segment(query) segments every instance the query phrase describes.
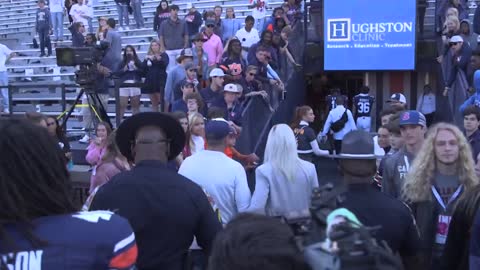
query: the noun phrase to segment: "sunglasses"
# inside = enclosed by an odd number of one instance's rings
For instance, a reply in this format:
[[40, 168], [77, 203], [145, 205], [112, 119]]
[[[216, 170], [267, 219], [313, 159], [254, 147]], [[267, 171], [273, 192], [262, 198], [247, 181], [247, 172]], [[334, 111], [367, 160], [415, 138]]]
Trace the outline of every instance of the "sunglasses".
[[213, 25], [207, 25], [208, 28], [212, 28], [216, 26]]
[[459, 43], [455, 42], [451, 42], [450, 45], [453, 46], [457, 45]]

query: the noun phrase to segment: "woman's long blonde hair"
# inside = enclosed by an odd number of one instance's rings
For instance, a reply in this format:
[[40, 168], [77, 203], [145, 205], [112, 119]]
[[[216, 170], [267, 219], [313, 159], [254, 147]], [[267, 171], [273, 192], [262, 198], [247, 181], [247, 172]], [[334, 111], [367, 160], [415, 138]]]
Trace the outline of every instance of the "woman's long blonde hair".
[[195, 145], [193, 140], [192, 137], [194, 135], [192, 132], [194, 126], [196, 121], [199, 119], [203, 120], [204, 122], [204, 118], [202, 114], [198, 113], [194, 113], [189, 115], [188, 116], [188, 121], [187, 140], [187, 146], [190, 150], [192, 154], [195, 152]]
[[457, 33], [460, 29], [460, 22], [458, 18], [459, 17], [452, 16], [448, 16], [446, 19], [444, 24], [448, 32], [448, 30], [447, 23], [449, 22], [453, 22], [451, 23], [455, 24], [455, 28], [454, 32]]
[[277, 124], [271, 128], [268, 136], [264, 156], [264, 163], [270, 163], [274, 170], [280, 172], [288, 181], [295, 181], [296, 173], [299, 168], [304, 169], [300, 165], [300, 160], [297, 153], [297, 145], [293, 131], [287, 124]]
[[454, 125], [446, 123], [438, 123], [428, 130], [427, 136], [419, 152], [414, 161], [409, 173], [407, 175], [402, 190], [402, 197], [408, 202], [416, 202], [432, 200], [431, 191], [432, 181], [434, 180], [436, 167], [435, 146], [435, 140], [439, 131], [444, 130], [450, 131], [457, 138], [459, 149], [459, 155], [457, 165], [457, 172], [460, 183], [464, 185], [464, 189], [468, 190], [479, 183], [478, 179], [475, 173], [471, 149], [469, 144], [462, 132]]
[[152, 49], [152, 44], [156, 43], [159, 47], [160, 49], [160, 53], [164, 53], [162, 51], [162, 46], [160, 44], [159, 40], [155, 39], [153, 40], [152, 40], [149, 46], [148, 50], [147, 55], [154, 55], [154, 53]]

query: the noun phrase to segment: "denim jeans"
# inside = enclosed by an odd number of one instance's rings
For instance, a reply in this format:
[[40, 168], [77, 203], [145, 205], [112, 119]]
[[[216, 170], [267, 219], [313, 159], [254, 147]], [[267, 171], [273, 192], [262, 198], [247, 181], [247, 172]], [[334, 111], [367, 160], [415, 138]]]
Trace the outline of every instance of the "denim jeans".
[[48, 54], [51, 55], [52, 53], [52, 49], [49, 32], [49, 31], [48, 27], [47, 29], [40, 29], [38, 33], [39, 35], [40, 49], [41, 55], [44, 55], [45, 53], [45, 46], [47, 46]]
[[119, 18], [119, 23], [122, 28], [124, 25], [124, 18], [125, 20], [125, 25], [128, 26], [129, 26], [129, 19], [128, 6], [126, 5], [121, 5], [117, 4], [117, 10]]
[[64, 38], [63, 33], [63, 24], [64, 16], [63, 12], [52, 12], [51, 15], [52, 22], [54, 34], [56, 39], [62, 39]]
[[8, 87], [7, 89], [8, 83], [8, 72], [6, 71], [2, 71], [4, 72], [0, 72], [0, 86], [4, 86], [6, 87], [2, 88], [1, 89], [2, 102], [1, 103], [4, 110], [7, 109], [9, 109], [9, 102]]
[[144, 27], [144, 19], [141, 11], [142, 5], [142, 0], [134, 0], [130, 3], [132, 3], [133, 15], [136, 22], [137, 29], [138, 28]]
[[88, 18], [88, 33], [94, 33], [93, 26], [92, 18]]
[[265, 18], [260, 18], [255, 20], [255, 24], [254, 27], [258, 30], [259, 36], [260, 36], [264, 28], [264, 26], [266, 22], [266, 18], [264, 17]]

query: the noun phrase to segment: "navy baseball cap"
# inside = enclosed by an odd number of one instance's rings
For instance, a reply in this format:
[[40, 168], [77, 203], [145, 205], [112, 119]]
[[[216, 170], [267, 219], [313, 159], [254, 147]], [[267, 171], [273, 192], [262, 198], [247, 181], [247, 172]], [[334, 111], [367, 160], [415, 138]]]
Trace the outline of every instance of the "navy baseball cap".
[[425, 127], [426, 127], [426, 120], [425, 116], [421, 113], [417, 111], [413, 110], [409, 110], [411, 111], [406, 111], [401, 114], [399, 124], [400, 126], [405, 125], [419, 125]]
[[226, 120], [209, 120], [205, 126], [205, 130], [207, 137], [212, 138], [218, 140], [225, 138], [232, 132], [232, 129]]

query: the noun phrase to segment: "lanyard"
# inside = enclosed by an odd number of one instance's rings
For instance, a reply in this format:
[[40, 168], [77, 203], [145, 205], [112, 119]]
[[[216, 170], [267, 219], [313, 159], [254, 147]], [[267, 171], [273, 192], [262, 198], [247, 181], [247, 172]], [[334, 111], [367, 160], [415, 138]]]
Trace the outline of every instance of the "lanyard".
[[409, 172], [410, 165], [408, 159], [406, 155], [404, 155], [405, 166], [406, 168], [406, 172]]
[[455, 192], [450, 198], [447, 203], [447, 205], [445, 205], [443, 200], [440, 195], [437, 191], [435, 187], [433, 185], [431, 188], [434, 195], [439, 204], [441, 205], [445, 212], [447, 210], [447, 206], [455, 200], [460, 194], [463, 189], [463, 185], [460, 185]]

